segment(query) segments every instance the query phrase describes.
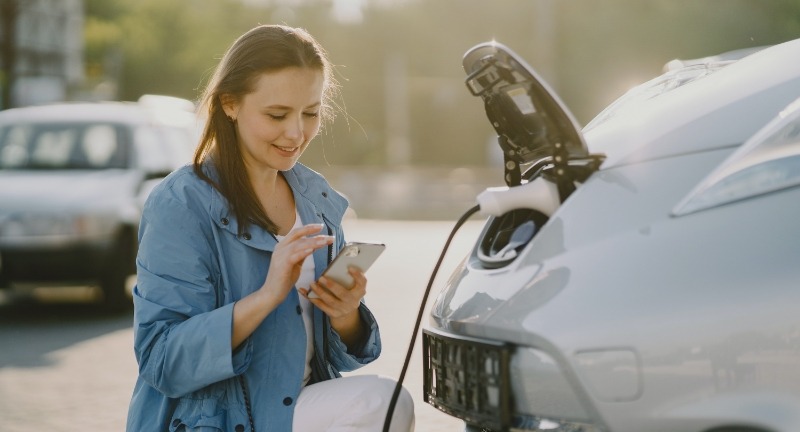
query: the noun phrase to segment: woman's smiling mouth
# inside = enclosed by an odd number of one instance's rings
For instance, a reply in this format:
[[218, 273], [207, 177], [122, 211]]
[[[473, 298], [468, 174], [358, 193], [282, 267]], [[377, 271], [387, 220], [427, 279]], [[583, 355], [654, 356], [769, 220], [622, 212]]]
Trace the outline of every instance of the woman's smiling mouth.
[[287, 155], [293, 155], [299, 150], [301, 146], [290, 147], [286, 147], [280, 146], [273, 144], [273, 146], [281, 152]]

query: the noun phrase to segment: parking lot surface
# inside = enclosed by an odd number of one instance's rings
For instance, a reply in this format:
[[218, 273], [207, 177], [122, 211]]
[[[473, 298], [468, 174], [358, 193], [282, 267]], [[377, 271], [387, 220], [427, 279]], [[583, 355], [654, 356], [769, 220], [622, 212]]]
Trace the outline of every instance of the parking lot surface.
[[[102, 432], [124, 430], [128, 404], [137, 372], [132, 346], [132, 312], [113, 313], [105, 311], [93, 301], [97, 291], [91, 287], [22, 289], [0, 294], [0, 432], [43, 430], [54, 432]], [[412, 334], [414, 322], [428, 280], [454, 222], [396, 221], [351, 219], [345, 225], [348, 241], [379, 241], [387, 244], [386, 251], [367, 274], [369, 291], [366, 300], [379, 321], [385, 349], [380, 359], [355, 373], [362, 374], [380, 374], [398, 379]], [[426, 404], [422, 399], [421, 351], [418, 339], [404, 383], [416, 401], [417, 432], [459, 431], [463, 424]], [[450, 273], [474, 242], [482, 224], [477, 215], [460, 229], [444, 261], [428, 305]]]

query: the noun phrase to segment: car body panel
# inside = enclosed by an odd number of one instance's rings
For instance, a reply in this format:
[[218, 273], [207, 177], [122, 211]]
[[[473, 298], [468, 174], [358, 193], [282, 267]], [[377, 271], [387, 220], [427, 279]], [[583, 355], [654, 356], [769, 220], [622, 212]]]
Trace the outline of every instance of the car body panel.
[[[106, 218], [111, 222], [92, 230], [92, 235], [96, 240], [106, 244], [114, 237], [114, 233], [121, 225], [130, 226], [138, 225], [140, 214], [138, 203], [129, 197], [136, 197], [143, 173], [131, 170], [113, 169], [115, 170], [83, 171], [77, 170], [32, 172], [28, 171], [0, 172], [0, 196], [4, 197], [0, 216], [0, 247], [5, 249], [48, 248], [48, 244], [55, 248], [63, 248], [70, 240], [70, 235], [65, 232], [59, 236], [54, 229], [36, 229], [32, 233], [20, 228], [15, 229], [11, 226], [13, 221], [24, 222], [31, 226], [38, 217], [44, 223], [52, 223], [55, 219], [50, 215], [61, 215], [64, 221], [72, 216], [93, 215], [95, 219]], [[91, 237], [74, 235], [72, 241], [87, 244], [91, 242]], [[54, 188], [54, 183], [60, 187]]]
[[[142, 181], [143, 173], [129, 170], [114, 169], [85, 171], [77, 170], [39, 171], [0, 171], [0, 194], [3, 198], [3, 211], [51, 210], [56, 208], [62, 210], [81, 209], [91, 206], [103, 207], [103, 202], [108, 202], [108, 207], [115, 206], [116, 202], [124, 200], [126, 195], [135, 194], [137, 185]], [[54, 190], [53, 183], [64, 187]]]

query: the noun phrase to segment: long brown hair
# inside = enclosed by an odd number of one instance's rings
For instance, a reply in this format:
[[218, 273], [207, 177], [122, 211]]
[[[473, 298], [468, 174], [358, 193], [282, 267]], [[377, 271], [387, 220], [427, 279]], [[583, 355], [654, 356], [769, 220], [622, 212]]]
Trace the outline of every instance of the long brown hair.
[[[334, 114], [332, 99], [337, 87], [327, 55], [319, 43], [306, 30], [279, 25], [260, 25], [243, 34], [230, 47], [217, 67], [204, 92], [201, 103], [201, 113], [207, 116], [205, 127], [194, 157], [194, 172], [217, 189], [227, 200], [238, 221], [238, 235], [243, 234], [251, 222], [273, 233], [277, 233], [277, 228], [267, 215], [256, 196], [248, 177], [239, 147], [234, 124], [223, 111], [222, 98], [241, 101], [244, 96], [253, 91], [258, 77], [265, 72], [273, 72], [292, 67], [309, 68], [323, 72], [324, 83], [321, 115], [324, 122], [332, 121]], [[219, 177], [218, 183], [206, 175], [201, 165], [210, 158], [214, 161]]]

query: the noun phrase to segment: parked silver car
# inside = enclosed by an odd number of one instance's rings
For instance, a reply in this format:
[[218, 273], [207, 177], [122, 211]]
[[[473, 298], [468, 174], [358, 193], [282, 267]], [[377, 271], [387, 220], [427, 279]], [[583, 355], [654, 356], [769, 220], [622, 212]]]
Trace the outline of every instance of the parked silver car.
[[507, 186], [488, 190], [477, 199], [482, 211], [491, 215], [474, 247], [439, 292], [423, 337], [425, 399], [433, 406], [464, 420], [468, 431], [759, 432], [800, 432], [800, 264], [800, 102], [789, 105], [800, 96], [800, 39], [767, 48], [739, 60], [683, 65], [633, 90], [580, 131], [564, 106], [529, 66], [506, 47], [495, 43], [481, 44], [464, 55], [468, 89], [481, 98], [505, 152]]
[[138, 103], [107, 102], [87, 103], [69, 103], [11, 109], [0, 112], [0, 288], [20, 284], [99, 284], [108, 305], [123, 306], [130, 303], [126, 290], [126, 280], [135, 270], [138, 225], [142, 206], [148, 193], [159, 180], [179, 166], [190, 162], [197, 128], [194, 112], [162, 105], [158, 97], [149, 96]]

